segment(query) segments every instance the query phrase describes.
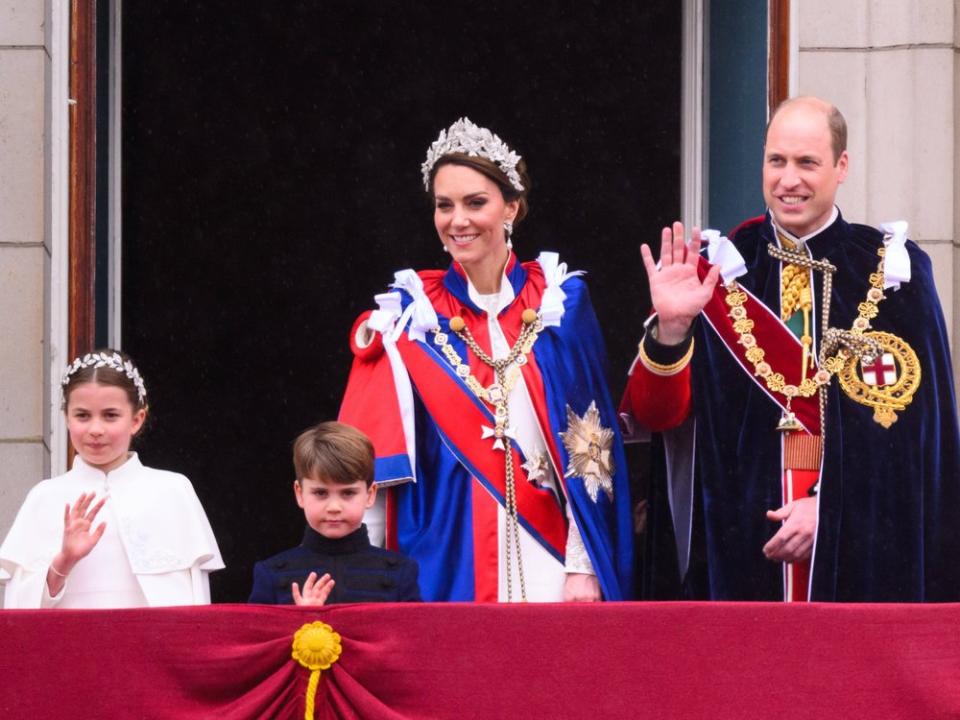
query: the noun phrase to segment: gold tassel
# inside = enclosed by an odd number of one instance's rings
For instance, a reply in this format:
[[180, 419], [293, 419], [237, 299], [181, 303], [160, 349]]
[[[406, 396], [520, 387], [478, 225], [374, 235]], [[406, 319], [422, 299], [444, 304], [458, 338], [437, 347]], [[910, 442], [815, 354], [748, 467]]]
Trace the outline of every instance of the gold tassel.
[[296, 660], [304, 667], [311, 671], [305, 702], [305, 720], [313, 720], [315, 709], [315, 697], [322, 669], [326, 670], [339, 659], [342, 649], [340, 635], [333, 631], [332, 627], [322, 622], [317, 621], [303, 625], [295, 634], [292, 646], [292, 658]]

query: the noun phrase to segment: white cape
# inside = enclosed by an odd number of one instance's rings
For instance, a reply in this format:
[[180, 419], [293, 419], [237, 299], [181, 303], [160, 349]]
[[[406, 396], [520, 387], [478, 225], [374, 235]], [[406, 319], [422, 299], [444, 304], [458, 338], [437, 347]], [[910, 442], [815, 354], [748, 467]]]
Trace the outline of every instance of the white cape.
[[[30, 491], [0, 549], [0, 567], [12, 577], [6, 589], [4, 607], [34, 608], [57, 603], [63, 594], [51, 601], [46, 592], [46, 571], [62, 544], [64, 505], [75, 503], [82, 492], [96, 492], [99, 498], [106, 494], [122, 547], [148, 606], [200, 604], [209, 602], [208, 573], [225, 567], [210, 524], [189, 480], [182, 475], [143, 466], [135, 452], [126, 463], [107, 474], [87, 464], [78, 456], [70, 472], [41, 482]], [[64, 593], [69, 593], [72, 585], [68, 577]]]

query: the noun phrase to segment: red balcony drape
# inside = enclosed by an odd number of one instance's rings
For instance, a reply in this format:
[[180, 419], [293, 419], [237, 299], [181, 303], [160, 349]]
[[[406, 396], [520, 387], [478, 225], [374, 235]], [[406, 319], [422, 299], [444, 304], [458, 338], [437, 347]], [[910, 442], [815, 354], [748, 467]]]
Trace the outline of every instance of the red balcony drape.
[[315, 717], [372, 718], [712, 718], [954, 718], [960, 716], [960, 605], [823, 605], [656, 603], [614, 603], [602, 605], [511, 605], [430, 604], [336, 606], [319, 609], [236, 605], [148, 610], [88, 611], [0, 611], [0, 718], [256, 718], [303, 718], [308, 672], [291, 659], [292, 636], [303, 624], [321, 619], [342, 636], [342, 657], [320, 678]]

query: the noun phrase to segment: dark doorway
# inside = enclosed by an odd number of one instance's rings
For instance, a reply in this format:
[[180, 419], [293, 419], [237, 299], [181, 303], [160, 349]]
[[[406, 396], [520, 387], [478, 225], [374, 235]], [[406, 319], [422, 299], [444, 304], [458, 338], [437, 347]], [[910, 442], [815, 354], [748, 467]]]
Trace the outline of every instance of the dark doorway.
[[441, 267], [444, 262], [420, 179], [419, 163], [438, 132], [463, 114], [498, 133], [527, 159], [533, 181], [530, 215], [516, 233], [517, 254], [529, 261], [542, 249], [556, 249], [571, 268], [588, 269], [592, 296], [609, 345], [612, 394], [620, 393], [649, 304], [637, 247], [679, 214], [680, 2], [654, 2], [428, 3], [396, 2], [191, 2], [123, 4], [123, 347], [139, 361], [151, 390], [152, 423], [140, 446], [145, 463], [188, 474], [207, 509], [229, 569], [214, 576], [215, 601], [244, 601], [249, 589], [253, 562], [299, 542], [303, 519], [292, 499], [290, 442], [309, 423], [335, 417], [351, 361], [347, 340], [350, 324], [401, 267]]

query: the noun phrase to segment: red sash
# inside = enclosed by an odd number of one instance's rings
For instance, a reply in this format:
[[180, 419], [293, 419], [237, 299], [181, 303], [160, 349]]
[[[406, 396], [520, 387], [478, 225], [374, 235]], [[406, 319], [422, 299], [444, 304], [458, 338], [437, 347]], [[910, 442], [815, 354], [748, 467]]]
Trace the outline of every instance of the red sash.
[[[806, 602], [809, 598], [808, 590], [811, 561], [807, 560], [802, 562], [792, 563], [783, 563], [784, 599], [788, 602]], [[784, 502], [796, 500], [809, 497], [809, 490], [819, 479], [819, 471], [809, 470], [784, 470], [782, 474], [782, 490]]]
[[[747, 297], [744, 307], [749, 318], [754, 321], [753, 335], [757, 341], [757, 346], [765, 351], [764, 360], [777, 372], [782, 373], [787, 384], [799, 385], [803, 379], [800, 372], [803, 349], [802, 343], [777, 316], [750, 292], [741, 286], [740, 289]], [[701, 313], [748, 377], [775, 403], [786, 411], [786, 396], [770, 391], [763, 379], [754, 373], [753, 364], [745, 358], [747, 349], [740, 341], [740, 334], [733, 327], [734, 320], [729, 315], [730, 306], [725, 301], [727, 290], [719, 285]], [[790, 408], [804, 428], [812, 435], [820, 435], [819, 400], [816, 393], [809, 397], [794, 397]], [[698, 269], [701, 279], [705, 277], [711, 266], [707, 260], [701, 256]]]
[[[503, 451], [494, 450], [492, 439], [481, 439], [481, 427], [495, 425], [493, 415], [455, 374], [444, 357], [427, 342], [410, 341], [405, 334], [398, 340], [397, 345], [409, 375], [427, 411], [444, 437], [450, 450], [467, 470], [503, 505], [506, 492], [506, 473]], [[559, 559], [564, 556], [566, 539], [566, 521], [560, 506], [550, 490], [536, 488], [527, 481], [521, 457], [512, 443], [509, 449], [513, 457], [517, 504], [521, 522], [531, 534]]]
[[[786, 383], [799, 385], [803, 379], [800, 370], [804, 346], [778, 316], [748, 290], [740, 286], [747, 299], [743, 306], [754, 325], [751, 332], [760, 347], [765, 351], [764, 359], [774, 371], [783, 374]], [[719, 285], [702, 312], [704, 316], [724, 345], [752, 381], [774, 402], [786, 412], [786, 397], [781, 393], [773, 393], [755, 372], [752, 364], [746, 357], [747, 347], [740, 342], [740, 334], [733, 327], [734, 319], [728, 314], [731, 308], [726, 302], [727, 290]], [[819, 470], [785, 470], [781, 472], [783, 504], [809, 496], [808, 491], [819, 479]], [[810, 561], [799, 563], [784, 563], [784, 599], [789, 602], [807, 601]], [[789, 407], [808, 434], [817, 436], [821, 435], [821, 428], [818, 393], [808, 397], [794, 397]], [[697, 271], [702, 280], [709, 270], [711, 264], [701, 257]]]

